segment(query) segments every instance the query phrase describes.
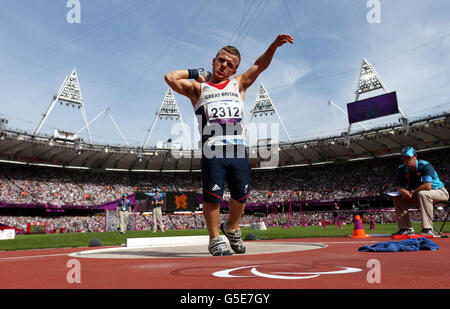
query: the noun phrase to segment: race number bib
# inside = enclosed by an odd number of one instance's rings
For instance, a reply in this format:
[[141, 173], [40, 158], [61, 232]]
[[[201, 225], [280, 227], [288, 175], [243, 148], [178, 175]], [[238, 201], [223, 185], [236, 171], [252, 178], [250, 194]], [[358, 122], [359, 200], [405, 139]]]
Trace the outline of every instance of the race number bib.
[[209, 122], [226, 123], [237, 123], [241, 121], [243, 112], [241, 104], [236, 101], [229, 100], [225, 101], [217, 101], [208, 103], [207, 108], [207, 114]]

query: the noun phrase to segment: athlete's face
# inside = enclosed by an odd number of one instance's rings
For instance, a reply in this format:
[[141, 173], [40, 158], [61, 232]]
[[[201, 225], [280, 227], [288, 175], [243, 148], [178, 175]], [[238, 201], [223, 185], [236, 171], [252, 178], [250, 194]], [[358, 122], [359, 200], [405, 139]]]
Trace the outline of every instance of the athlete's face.
[[239, 63], [239, 58], [236, 56], [225, 51], [221, 51], [217, 57], [213, 59], [213, 78], [215, 82], [219, 82], [227, 79], [235, 74]]

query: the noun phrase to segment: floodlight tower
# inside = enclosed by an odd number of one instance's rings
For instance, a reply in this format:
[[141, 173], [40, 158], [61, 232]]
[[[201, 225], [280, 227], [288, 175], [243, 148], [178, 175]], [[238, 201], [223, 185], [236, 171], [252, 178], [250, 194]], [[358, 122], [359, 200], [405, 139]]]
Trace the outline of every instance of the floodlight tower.
[[147, 136], [143, 145], [143, 148], [145, 148], [150, 138], [157, 121], [159, 119], [163, 120], [163, 117], [172, 119], [179, 120], [181, 123], [183, 130], [191, 148], [192, 146], [185, 126], [180, 112], [173, 93], [169, 87], [165, 95], [162, 103], [157, 113]]
[[[389, 91], [385, 84], [380, 77], [372, 65], [368, 62], [366, 58], [363, 58], [360, 75], [357, 88], [355, 94], [355, 101], [358, 101], [359, 97], [361, 94], [379, 89], [383, 89], [385, 93], [389, 93]], [[406, 114], [399, 108], [399, 110], [402, 116], [407, 119]]]
[[[373, 91], [380, 89], [383, 89], [385, 93], [389, 93], [389, 91], [385, 84], [380, 77], [373, 66], [370, 64], [366, 58], [363, 58], [360, 73], [360, 75], [355, 93], [355, 102], [358, 101], [361, 94]], [[407, 116], [398, 106], [398, 110], [402, 116], [400, 119], [405, 130], [405, 134], [407, 134], [409, 130], [409, 122]], [[347, 132], [346, 140], [345, 142], [348, 147], [350, 140], [350, 132], [352, 124], [350, 122]]]
[[355, 100], [353, 101], [358, 101], [360, 95], [367, 92], [373, 91], [379, 89], [383, 89], [387, 93], [389, 92], [387, 88], [374, 68], [367, 60], [365, 57], [363, 60], [360, 72], [360, 76], [358, 82], [357, 88], [355, 92]]
[[4, 139], [5, 135], [4, 136], [4, 131], [6, 127], [7, 123], [8, 125], [8, 120], [9, 119], [5, 118], [0, 117], [0, 140], [3, 139]]
[[[260, 87], [257, 96], [255, 104], [251, 112], [251, 118], [249, 123], [252, 123], [254, 117], [261, 116], [268, 116], [268, 114], [273, 115], [274, 112], [282, 126], [284, 131], [288, 138], [291, 144], [293, 142], [280, 116], [276, 109], [274, 104], [265, 88], [261, 82]], [[248, 132], [246, 129], [246, 136]]]
[[72, 108], [76, 106], [80, 109], [85, 126], [86, 126], [90, 142], [92, 145], [92, 140], [87, 120], [86, 112], [84, 106], [83, 100], [81, 92], [78, 78], [76, 68], [74, 68], [72, 72], [67, 76], [56, 94], [54, 95], [49, 107], [45, 113], [34, 133], [34, 135], [37, 135], [53, 109], [56, 103], [60, 102], [61, 104], [66, 103], [66, 106], [72, 105]]

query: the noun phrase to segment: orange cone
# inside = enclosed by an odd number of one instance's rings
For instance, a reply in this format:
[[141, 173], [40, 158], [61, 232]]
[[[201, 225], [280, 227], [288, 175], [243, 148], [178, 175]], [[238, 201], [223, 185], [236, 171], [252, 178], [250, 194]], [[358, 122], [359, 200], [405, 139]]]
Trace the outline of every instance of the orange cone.
[[355, 223], [353, 236], [350, 237], [354, 238], [371, 238], [366, 233], [363, 226], [359, 215], [356, 215], [355, 218]]

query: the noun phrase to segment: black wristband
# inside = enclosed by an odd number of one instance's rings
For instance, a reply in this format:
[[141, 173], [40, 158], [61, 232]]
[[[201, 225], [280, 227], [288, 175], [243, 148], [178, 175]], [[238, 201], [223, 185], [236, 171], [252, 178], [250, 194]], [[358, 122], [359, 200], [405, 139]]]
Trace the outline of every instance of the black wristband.
[[198, 69], [188, 69], [189, 75], [188, 74], [188, 79], [192, 79], [197, 80], [199, 76], [199, 74]]

